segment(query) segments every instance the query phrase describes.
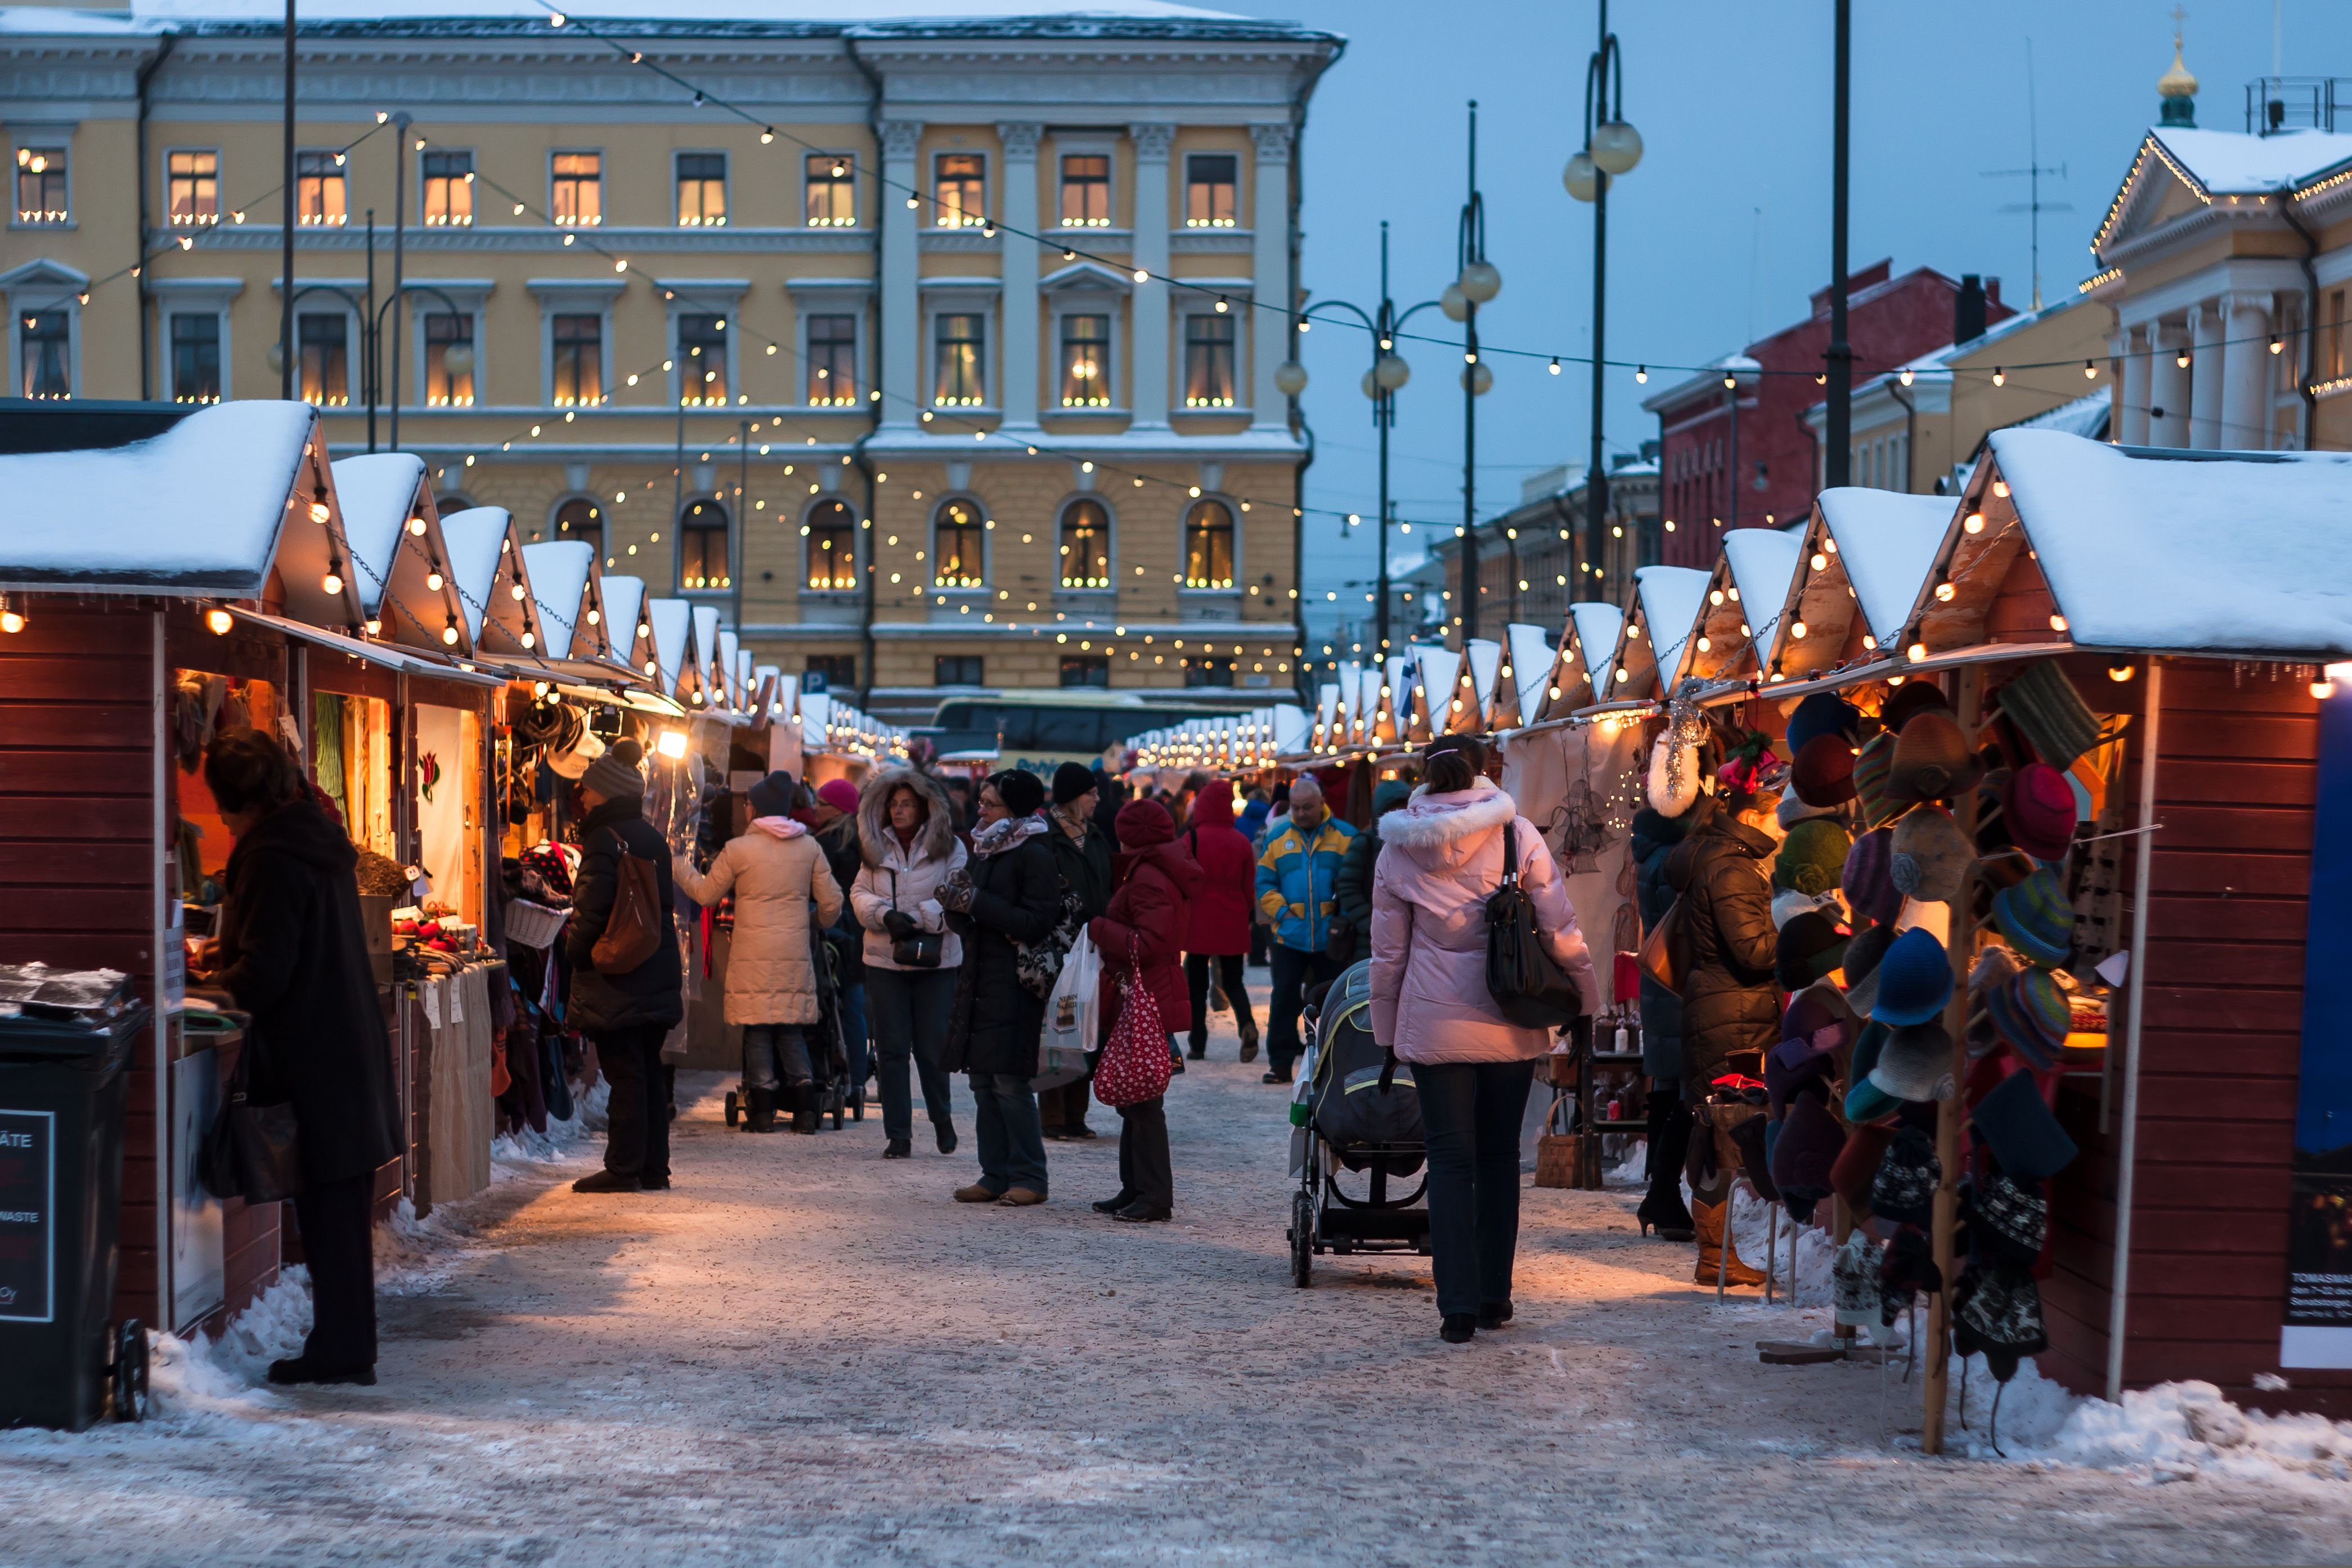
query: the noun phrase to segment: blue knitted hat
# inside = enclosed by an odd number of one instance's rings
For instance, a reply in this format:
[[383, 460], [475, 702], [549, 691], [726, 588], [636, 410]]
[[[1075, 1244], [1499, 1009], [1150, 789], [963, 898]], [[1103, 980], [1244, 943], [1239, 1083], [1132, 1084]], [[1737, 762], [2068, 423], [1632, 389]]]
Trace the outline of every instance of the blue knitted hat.
[[1916, 926], [1898, 936], [1878, 967], [1879, 984], [1872, 1018], [1895, 1028], [1918, 1023], [1938, 1015], [1951, 997], [1953, 983], [1948, 959], [1943, 945], [1930, 933]]

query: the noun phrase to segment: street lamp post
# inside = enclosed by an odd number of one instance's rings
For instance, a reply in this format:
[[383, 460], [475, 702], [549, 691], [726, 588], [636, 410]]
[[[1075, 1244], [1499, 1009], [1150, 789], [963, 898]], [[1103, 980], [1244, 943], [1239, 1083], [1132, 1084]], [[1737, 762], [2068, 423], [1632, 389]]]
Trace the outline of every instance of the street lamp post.
[[1502, 276], [1485, 256], [1483, 200], [1476, 183], [1476, 105], [1474, 99], [1468, 105], [1468, 193], [1457, 226], [1457, 279], [1440, 296], [1440, 309], [1465, 327], [1465, 363], [1461, 379], [1465, 394], [1464, 514], [1461, 583], [1465, 600], [1461, 618], [1463, 647], [1478, 634], [1480, 592], [1475, 522], [1475, 402], [1492, 384], [1492, 373], [1479, 358], [1476, 322], [1477, 308], [1498, 295]]
[[1614, 178], [1636, 167], [1643, 151], [1640, 134], [1623, 119], [1622, 101], [1622, 50], [1607, 22], [1607, 0], [1599, 0], [1599, 45], [1588, 61], [1581, 150], [1569, 160], [1562, 180], [1570, 196], [1594, 205], [1593, 311], [1590, 438], [1585, 528], [1585, 567], [1598, 572], [1602, 559], [1609, 494], [1604, 446], [1606, 222], [1607, 192]]

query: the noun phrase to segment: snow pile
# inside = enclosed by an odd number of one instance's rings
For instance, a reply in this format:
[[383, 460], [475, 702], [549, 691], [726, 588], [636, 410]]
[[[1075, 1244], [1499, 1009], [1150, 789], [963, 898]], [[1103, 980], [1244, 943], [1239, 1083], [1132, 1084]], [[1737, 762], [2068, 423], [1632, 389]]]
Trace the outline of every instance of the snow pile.
[[[2167, 1383], [2144, 1391], [2126, 1391], [2120, 1404], [2073, 1396], [2046, 1380], [2028, 1363], [2000, 1396], [2000, 1448], [2004, 1458], [2139, 1472], [2157, 1482], [2194, 1479], [2200, 1474], [2252, 1480], [2306, 1479], [2352, 1481], [2352, 1424], [2313, 1414], [2272, 1415], [2239, 1408], [2209, 1382]], [[1969, 1368], [1969, 1409], [1972, 1452], [1990, 1458], [1993, 1452], [1990, 1425], [1994, 1385], [1979, 1356]]]
[[609, 1084], [600, 1078], [591, 1091], [573, 1090], [573, 1117], [566, 1122], [551, 1118], [543, 1134], [526, 1125], [516, 1133], [500, 1133], [494, 1137], [491, 1151], [495, 1180], [510, 1179], [528, 1167], [559, 1164], [572, 1157], [579, 1143], [589, 1134], [605, 1127]]
[[[1832, 1269], [1837, 1249], [1827, 1230], [1818, 1225], [1798, 1228], [1783, 1207], [1760, 1200], [1744, 1180], [1735, 1184], [1732, 1203], [1732, 1231], [1738, 1260], [1759, 1271], [1769, 1266], [1776, 1292], [1788, 1291], [1800, 1305], [1827, 1307], [1832, 1299]], [[1826, 1218], [1830, 1206], [1824, 1201], [1816, 1218]], [[1794, 1281], [1791, 1285], [1792, 1249]], [[1772, 1213], [1778, 1208], [1777, 1226]]]
[[1619, 1162], [1603, 1169], [1603, 1186], [1642, 1186], [1647, 1184], [1647, 1140], [1643, 1137], [1633, 1137], [1628, 1143]]
[[280, 1397], [262, 1385], [271, 1361], [299, 1355], [312, 1322], [312, 1302], [307, 1267], [292, 1264], [282, 1270], [278, 1280], [228, 1324], [218, 1342], [200, 1332], [187, 1341], [161, 1331], [150, 1331], [151, 1419], [179, 1430], [216, 1430], [226, 1421], [247, 1421], [281, 1407]]

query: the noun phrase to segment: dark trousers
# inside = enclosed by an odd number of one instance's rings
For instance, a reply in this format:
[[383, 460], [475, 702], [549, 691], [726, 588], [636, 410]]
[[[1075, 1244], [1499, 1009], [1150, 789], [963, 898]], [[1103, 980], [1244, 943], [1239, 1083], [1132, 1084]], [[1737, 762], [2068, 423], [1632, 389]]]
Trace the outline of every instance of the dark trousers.
[[1172, 1170], [1163, 1096], [1117, 1108], [1122, 1120], [1118, 1154], [1122, 1193], [1129, 1197], [1129, 1206], [1139, 1206], [1154, 1214], [1163, 1215], [1172, 1211]]
[[1195, 1051], [1204, 1048], [1208, 1033], [1207, 991], [1211, 966], [1214, 964], [1222, 989], [1233, 1008], [1238, 1031], [1245, 1036], [1255, 1030], [1255, 1018], [1245, 989], [1244, 955], [1187, 954], [1185, 963], [1192, 1020], [1189, 1035], [1189, 1045]]
[[1037, 1097], [1042, 1125], [1049, 1131], [1073, 1132], [1086, 1127], [1087, 1112], [1091, 1098], [1092, 1080], [1090, 1074], [1064, 1086], [1039, 1093]]
[[867, 1014], [887, 1139], [911, 1138], [912, 1105], [908, 1071], [910, 1060], [918, 1076], [929, 1121], [937, 1128], [953, 1130], [950, 1077], [939, 1064], [949, 1028], [957, 981], [956, 970], [900, 970], [869, 967], [866, 984]]
[[372, 1192], [375, 1176], [372, 1173], [327, 1182], [309, 1182], [292, 1202], [313, 1293], [314, 1324], [305, 1343], [302, 1357], [322, 1367], [339, 1371], [373, 1367], [377, 1358], [377, 1327], [372, 1252]]
[[1481, 1305], [1510, 1301], [1520, 1192], [1520, 1133], [1536, 1063], [1525, 1061], [1412, 1065], [1419, 1093], [1428, 1155], [1428, 1196], [1433, 1273], [1441, 1315], [1475, 1314]]
[[742, 1039], [746, 1086], [768, 1091], [779, 1087], [779, 1081], [796, 1089], [807, 1087], [813, 1081], [811, 1060], [803, 1027], [797, 1024], [745, 1025]]
[[593, 1035], [601, 1069], [610, 1085], [605, 1168], [614, 1174], [638, 1176], [641, 1180], [667, 1179], [669, 1176], [670, 1078], [659, 1059], [662, 1043], [668, 1031], [667, 1026], [645, 1026]]
[[1299, 951], [1278, 942], [1272, 946], [1272, 993], [1267, 1034], [1268, 1057], [1273, 1071], [1288, 1074], [1301, 1051], [1298, 1020], [1307, 990], [1314, 985], [1332, 979], [1345, 967], [1326, 953]]
[[839, 1009], [845, 1051], [848, 1065], [850, 1092], [854, 1094], [860, 1091], [869, 1077], [867, 1030], [865, 1013], [865, 987], [862, 981], [841, 987]]
[[975, 1073], [967, 1075], [977, 1103], [975, 1120], [977, 1153], [981, 1172], [979, 1184], [1000, 1196], [1015, 1187], [1047, 1193], [1047, 1168], [1036, 1100], [1027, 1075]]

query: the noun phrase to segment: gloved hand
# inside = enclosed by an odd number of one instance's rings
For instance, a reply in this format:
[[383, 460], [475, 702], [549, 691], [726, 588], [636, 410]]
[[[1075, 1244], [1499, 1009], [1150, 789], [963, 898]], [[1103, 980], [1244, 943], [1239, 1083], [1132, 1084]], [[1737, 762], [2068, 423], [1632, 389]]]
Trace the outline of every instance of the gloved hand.
[[971, 879], [966, 872], [958, 869], [938, 889], [937, 899], [946, 910], [961, 914], [969, 911], [974, 892]]
[[885, 913], [882, 918], [883, 929], [894, 941], [906, 938], [917, 933], [919, 928], [913, 917], [902, 911], [894, 909]]

